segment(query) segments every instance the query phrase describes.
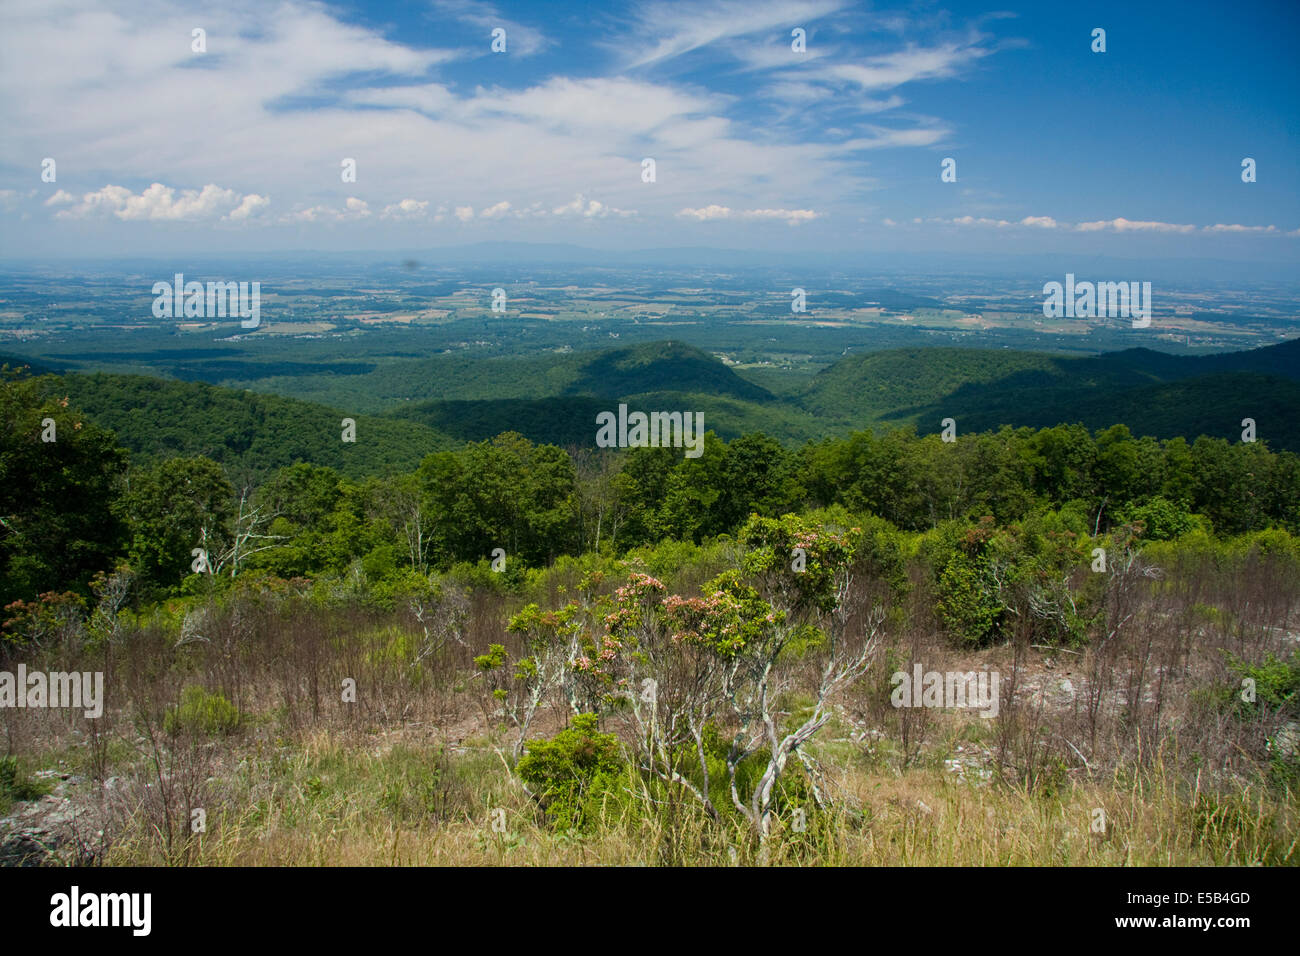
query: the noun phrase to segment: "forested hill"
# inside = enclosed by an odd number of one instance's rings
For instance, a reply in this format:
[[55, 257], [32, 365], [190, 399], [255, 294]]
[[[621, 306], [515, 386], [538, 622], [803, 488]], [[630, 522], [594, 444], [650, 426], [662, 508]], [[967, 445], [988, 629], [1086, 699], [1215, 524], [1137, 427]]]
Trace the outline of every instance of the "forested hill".
[[594, 440], [596, 415], [623, 402], [644, 410], [703, 411], [705, 426], [726, 439], [761, 430], [791, 444], [826, 435], [822, 424], [802, 410], [780, 400], [768, 390], [745, 379], [705, 351], [679, 342], [659, 342], [615, 349], [520, 360], [490, 359], [466, 369], [468, 381], [500, 383], [490, 397], [470, 398], [461, 390], [452, 397], [400, 406], [390, 414], [416, 421], [463, 440], [477, 440], [514, 430], [535, 441], [565, 445], [591, 445]]
[[[489, 400], [533, 400], [565, 395], [620, 396], [656, 391], [695, 392], [759, 402], [773, 398], [767, 390], [738, 375], [707, 352], [678, 341], [658, 342], [606, 349], [562, 352], [546, 350], [522, 357], [474, 356], [461, 352], [443, 352], [422, 357], [387, 362], [363, 374], [336, 377], [304, 388], [301, 376], [292, 381], [293, 394], [332, 405], [355, 405], [360, 412], [381, 413], [403, 404]], [[264, 381], [255, 387], [268, 388]]]
[[1138, 433], [1163, 437], [1209, 435], [1227, 437], [1239, 434], [1241, 418], [1252, 417], [1273, 446], [1295, 450], [1300, 444], [1288, 425], [1300, 417], [1300, 339], [1254, 350], [1188, 358], [1140, 348], [1081, 359], [1042, 353], [944, 348], [892, 350], [845, 358], [819, 373], [793, 402], [829, 424], [915, 423], [922, 432], [937, 431], [942, 418], [953, 417], [966, 430], [985, 430], [1005, 424], [1036, 426], [1081, 422], [1094, 430], [1122, 422]]
[[[450, 447], [454, 442], [423, 424], [355, 414], [283, 397], [216, 387], [202, 383], [158, 379], [142, 376], [95, 373], [44, 377], [41, 381], [46, 396], [68, 399], [71, 406], [82, 409], [93, 423], [116, 433], [117, 442], [143, 463], [161, 457], [204, 455], [229, 467], [233, 472], [255, 478], [300, 460], [333, 468], [350, 477], [411, 471], [426, 454]], [[356, 442], [343, 442], [342, 420], [348, 416], [355, 421]]]
[[[1083, 358], [1006, 350], [931, 348], [882, 351], [845, 358], [817, 374], [803, 389], [777, 396], [701, 350], [678, 342], [516, 359], [463, 360], [463, 374], [432, 387], [420, 374], [423, 360], [395, 363], [383, 372], [387, 414], [369, 415], [284, 397], [188, 382], [103, 373], [50, 375], [42, 379], [46, 395], [68, 399], [140, 459], [201, 454], [256, 476], [297, 461], [330, 466], [351, 477], [411, 470], [428, 453], [515, 430], [535, 442], [591, 447], [597, 414], [625, 402], [635, 410], [702, 411], [705, 427], [727, 440], [761, 431], [791, 446], [872, 426], [914, 424], [921, 433], [936, 432], [943, 418], [955, 418], [960, 432], [992, 430], [1004, 425], [1041, 427], [1078, 422], [1095, 431], [1122, 422], [1137, 435], [1240, 438], [1242, 418], [1255, 418], [1259, 437], [1277, 449], [1300, 451], [1300, 438], [1290, 426], [1300, 419], [1300, 339], [1256, 350], [1189, 358], [1140, 349]], [[435, 401], [402, 402], [396, 397], [434, 390], [446, 396]], [[357, 442], [341, 441], [342, 418], [356, 419]], [[400, 367], [411, 377], [405, 387], [395, 373]]]
[[953, 417], [961, 430], [991, 430], [1004, 424], [1040, 427], [1078, 421], [1095, 430], [1120, 423], [1154, 437], [1239, 437], [1242, 418], [1255, 418], [1260, 435], [1276, 447], [1300, 451], [1300, 439], [1288, 426], [1300, 418], [1300, 339], [1255, 350], [1189, 358], [1139, 348], [1085, 358], [1031, 352], [934, 347], [883, 351], [845, 358], [817, 374], [804, 389], [779, 397], [746, 382], [743, 377], [699, 350], [667, 342], [578, 356], [557, 356], [551, 373], [540, 368], [541, 359], [491, 361], [493, 378], [532, 378], [497, 396], [406, 404], [390, 412], [466, 440], [483, 439], [513, 429], [534, 440], [562, 444], [591, 444], [596, 413], [622, 402], [644, 410], [696, 410], [704, 412], [706, 426], [726, 439], [760, 430], [790, 444], [870, 426], [914, 424], [922, 432], [938, 431], [943, 418]]

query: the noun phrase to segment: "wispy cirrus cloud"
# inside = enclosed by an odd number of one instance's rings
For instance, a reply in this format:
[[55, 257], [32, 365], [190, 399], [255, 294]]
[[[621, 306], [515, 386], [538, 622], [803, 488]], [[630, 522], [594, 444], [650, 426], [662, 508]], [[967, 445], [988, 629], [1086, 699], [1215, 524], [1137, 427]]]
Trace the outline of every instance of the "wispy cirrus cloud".
[[[456, 32], [434, 32], [419, 45], [407, 36], [347, 22], [326, 5], [300, 0], [234, 0], [215, 9], [194, 0], [64, 0], [57, 16], [45, 5], [17, 0], [0, 10], [0, 83], [25, 95], [0, 98], [0, 171], [22, 168], [32, 155], [59, 157], [60, 184], [75, 201], [52, 203], [45, 216], [67, 219], [106, 213], [119, 220], [229, 221], [280, 224], [602, 221], [654, 218], [681, 223], [677, 211], [715, 205], [752, 212], [747, 221], [805, 221], [846, 194], [846, 184], [870, 188], [861, 151], [924, 149], [951, 135], [947, 123], [921, 115], [890, 123], [879, 117], [904, 102], [889, 91], [865, 96], [862, 87], [879, 81], [827, 72], [827, 64], [856, 55], [833, 21], [856, 14], [849, 0], [715, 0], [690, 4], [636, 3], [607, 17], [593, 49], [608, 41], [616, 52], [608, 69], [501, 71], [498, 64], [532, 63], [552, 42], [535, 26], [513, 20], [490, 3], [438, 0], [428, 6], [430, 22], [450, 22], [483, 31], [482, 44], [453, 43]], [[769, 101], [808, 93], [813, 114], [757, 117], [748, 99], [717, 79], [681, 81], [674, 65], [705, 47]], [[900, 79], [959, 71], [964, 55], [953, 40], [950, 65], [907, 48], [898, 62], [872, 55], [861, 65]], [[857, 88], [852, 115], [838, 132], [810, 136], [827, 94]], [[509, 59], [488, 54], [491, 29], [506, 28]], [[804, 26], [811, 46], [801, 54], [790, 50], [790, 29]], [[207, 30], [207, 53], [190, 50], [190, 30], [198, 22]], [[643, 183], [640, 165], [645, 156], [658, 161], [659, 179]], [[160, 169], [185, 190], [157, 195]], [[343, 157], [356, 159], [357, 179], [339, 181]], [[492, 65], [477, 83], [464, 78], [477, 64]], [[169, 116], [201, 116], [202, 122], [159, 123]], [[264, 214], [272, 195], [279, 215]]]
[[506, 52], [527, 57], [543, 52], [554, 42], [537, 29], [505, 17], [493, 4], [476, 0], [432, 0], [431, 5], [436, 14], [456, 20], [482, 30], [484, 34], [483, 50], [490, 50], [489, 38], [493, 30], [500, 28], [506, 30]]
[[[694, 3], [660, 2], [647, 3], [640, 8], [633, 36], [642, 37], [627, 51], [623, 64], [625, 70], [657, 65], [721, 42], [760, 33], [771, 34], [783, 29], [783, 36], [788, 38], [790, 29], [843, 9], [850, 4], [846, 0], [714, 0]], [[752, 51], [754, 47], [737, 47], [734, 52]]]
[[816, 75], [820, 78], [840, 81], [865, 91], [891, 90], [918, 81], [950, 78], [959, 75], [964, 68], [994, 52], [992, 47], [983, 45], [978, 36], [966, 42], [950, 42], [931, 47], [910, 46], [904, 50], [872, 57], [861, 63], [841, 63], [823, 66]]

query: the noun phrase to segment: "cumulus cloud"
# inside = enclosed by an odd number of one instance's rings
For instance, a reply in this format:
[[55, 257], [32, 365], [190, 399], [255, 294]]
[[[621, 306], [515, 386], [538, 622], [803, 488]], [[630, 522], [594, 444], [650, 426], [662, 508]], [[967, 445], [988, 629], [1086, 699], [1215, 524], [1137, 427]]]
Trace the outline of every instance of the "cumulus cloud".
[[1112, 230], [1118, 232], [1143, 232], [1190, 233], [1196, 231], [1196, 226], [1188, 224], [1175, 224], [1156, 221], [1133, 221], [1122, 218], [1080, 223], [1074, 228], [1082, 232], [1093, 232], [1107, 230]]
[[570, 203], [554, 208], [551, 213], [556, 216], [576, 216], [589, 219], [605, 218], [609, 216], [624, 217], [637, 215], [635, 210], [627, 210], [609, 206], [597, 200], [587, 200], [582, 194], [578, 194]]
[[768, 219], [784, 221], [791, 225], [795, 225], [815, 219], [819, 217], [818, 213], [809, 209], [756, 209], [742, 212], [739, 218], [746, 219]]
[[[252, 193], [217, 188], [141, 196], [114, 184], [88, 200], [79, 195], [47, 205], [54, 216], [102, 215], [122, 221], [339, 222], [563, 220], [574, 223], [648, 215], [671, 219], [677, 210], [706, 203], [751, 208], [750, 218], [800, 223], [869, 182], [859, 150], [931, 146], [949, 134], [940, 120], [914, 115], [896, 124], [860, 125], [904, 104], [888, 83], [960, 75], [989, 45], [981, 36], [933, 38], [934, 23], [900, 20], [915, 42], [889, 37], [867, 57], [850, 46], [840, 15], [854, 6], [850, 0], [652, 0], [609, 14], [592, 33], [616, 50], [605, 75], [577, 75], [560, 62], [524, 79], [507, 64], [551, 44], [538, 28], [501, 15], [532, 16], [470, 0], [430, 0], [432, 37], [457, 34], [457, 42], [405, 36], [384, 25], [366, 25], [314, 0], [232, 0], [204, 12], [211, 49], [199, 58], [175, 41], [195, 26], [186, 8], [118, 0], [61, 0], [55, 7], [34, 3], [0, 4], [0, 87], [25, 90], [22, 97], [0, 98], [0, 163], [20, 168], [32, 156], [57, 155], [73, 169], [108, 169], [104, 181], [142, 187], [155, 177], [180, 184], [239, 183]], [[812, 104], [775, 119], [727, 81], [680, 77], [675, 60], [707, 45], [709, 57], [731, 58], [769, 105], [786, 98]], [[358, 156], [362, 186], [393, 190], [371, 210], [339, 205], [337, 162], [344, 156]], [[810, 48], [800, 55], [790, 51], [790, 26], [806, 25]], [[640, 181], [641, 158], [655, 157], [661, 174], [652, 189]], [[507, 29], [509, 57], [489, 53], [490, 29]], [[440, 76], [447, 63], [482, 65], [476, 78]], [[203, 123], [157, 123], [183, 109], [202, 110]], [[426, 196], [445, 196], [446, 209], [402, 205]], [[481, 33], [481, 43], [465, 42], [450, 19]], [[859, 65], [859, 71], [826, 72], [835, 65]], [[511, 206], [497, 210], [507, 183]], [[221, 130], [221, 150], [212, 149], [213, 130]], [[810, 127], [841, 132], [809, 136]]]
[[716, 204], [698, 208], [683, 208], [676, 214], [679, 217], [700, 222], [731, 219], [744, 220], [774, 220], [783, 221], [791, 225], [796, 225], [818, 218], [819, 214], [811, 209], [766, 209], [736, 210]]
[[1019, 221], [1021, 225], [1042, 228], [1054, 229], [1058, 227], [1058, 223], [1054, 218], [1046, 216], [1028, 216]]
[[726, 219], [732, 217], [732, 210], [728, 207], [712, 204], [706, 207], [696, 208], [685, 208], [676, 213], [679, 217], [703, 221]]
[[408, 198], [395, 203], [385, 205], [380, 214], [380, 218], [392, 220], [412, 220], [425, 218], [430, 202]]
[[244, 196], [239, 206], [230, 212], [227, 218], [233, 221], [245, 220], [255, 216], [270, 203], [269, 198], [255, 194], [249, 194]]
[[342, 222], [364, 220], [372, 215], [367, 202], [355, 197], [348, 197], [342, 208], [323, 205], [318, 205], [292, 212], [283, 217], [282, 221], [294, 223]]
[[109, 214], [123, 221], [178, 221], [245, 220], [269, 204], [269, 198], [255, 194], [242, 195], [234, 190], [209, 184], [199, 189], [178, 189], [155, 182], [137, 195], [125, 187], [110, 184], [81, 196], [80, 200], [61, 190], [47, 200], [45, 205], [64, 206], [55, 214], [57, 218], [76, 219], [102, 214]]

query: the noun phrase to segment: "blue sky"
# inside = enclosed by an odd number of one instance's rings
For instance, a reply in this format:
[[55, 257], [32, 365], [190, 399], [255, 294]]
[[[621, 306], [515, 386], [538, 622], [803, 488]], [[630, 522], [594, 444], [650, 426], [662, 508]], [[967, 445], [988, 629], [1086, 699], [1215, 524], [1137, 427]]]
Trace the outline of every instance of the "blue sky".
[[[1156, 3], [866, 4], [824, 0], [712, 0], [708, 2], [560, 3], [235, 1], [230, 4], [6, 0], [0, 19], [0, 252], [5, 257], [320, 249], [412, 249], [506, 240], [629, 249], [665, 246], [1014, 254], [1040, 252], [1294, 262], [1300, 257], [1300, 135], [1297, 57], [1300, 3]], [[957, 182], [940, 182], [941, 160], [955, 159]], [[1240, 181], [1245, 156], [1257, 162], [1257, 182]], [[1090, 49], [1096, 27], [1106, 30], [1106, 53]], [[356, 182], [342, 181], [341, 162], [356, 160]], [[41, 180], [44, 158], [55, 159], [56, 182]], [[193, 51], [192, 29], [206, 30], [206, 51]], [[643, 182], [642, 159], [655, 159], [655, 182]], [[790, 48], [795, 27], [806, 31], [806, 51]], [[496, 28], [505, 30], [505, 53], [490, 49]]]

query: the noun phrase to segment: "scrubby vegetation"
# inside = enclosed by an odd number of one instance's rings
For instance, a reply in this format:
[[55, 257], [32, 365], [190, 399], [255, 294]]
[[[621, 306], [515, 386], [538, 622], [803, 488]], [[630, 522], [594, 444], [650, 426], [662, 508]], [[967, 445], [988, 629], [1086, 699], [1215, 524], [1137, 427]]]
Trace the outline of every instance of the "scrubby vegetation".
[[[427, 456], [412, 473], [354, 479], [303, 461], [251, 480], [200, 456], [137, 463], [106, 433], [26, 380], [10, 380], [0, 399], [0, 593], [5, 605], [0, 669], [103, 671], [108, 691], [101, 719], [74, 710], [0, 708], [7, 762], [0, 766], [0, 800], [31, 803], [35, 767], [58, 769], [81, 781], [68, 797], [96, 821], [76, 838], [90, 858], [109, 863], [537, 863], [1280, 864], [1296, 862], [1300, 475], [1295, 456], [1257, 444], [1136, 438], [1123, 428], [1004, 429], [945, 442], [906, 431], [864, 432], [791, 450], [760, 434], [708, 442], [697, 460], [668, 448], [599, 455], [532, 443], [515, 434]], [[1000, 674], [995, 716], [960, 707], [894, 707], [892, 674], [924, 671]], [[40, 442], [43, 418], [57, 421], [58, 443]]]

